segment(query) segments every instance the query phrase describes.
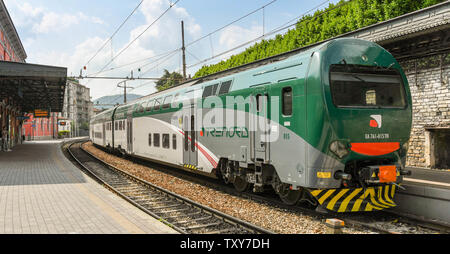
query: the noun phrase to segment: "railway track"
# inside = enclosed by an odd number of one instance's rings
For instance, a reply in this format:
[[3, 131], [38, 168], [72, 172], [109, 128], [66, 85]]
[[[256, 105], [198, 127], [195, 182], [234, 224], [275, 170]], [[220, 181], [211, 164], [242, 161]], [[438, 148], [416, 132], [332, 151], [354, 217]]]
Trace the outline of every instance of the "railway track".
[[68, 145], [67, 152], [80, 166], [98, 181], [108, 188], [140, 209], [168, 225], [177, 231], [184, 234], [261, 234], [270, 234], [272, 232], [205, 206], [164, 189], [131, 175], [96, 158], [89, 154], [81, 148], [81, 144], [86, 141], [76, 141]]
[[289, 206], [281, 202], [274, 193], [258, 194], [247, 192], [238, 192], [233, 188], [226, 185], [217, 180], [188, 172], [171, 168], [150, 162], [138, 159], [132, 161], [151, 168], [171, 175], [180, 178], [235, 196], [239, 196], [256, 202], [265, 203], [284, 209], [296, 212], [310, 216], [318, 220], [324, 220], [328, 218], [338, 218], [344, 220], [346, 227], [350, 227], [364, 230], [370, 233], [395, 234], [428, 233], [450, 233], [450, 228], [435, 224], [418, 220], [412, 220], [400, 214], [392, 214], [384, 211], [369, 213], [346, 214], [334, 213], [323, 214], [312, 209], [306, 205], [293, 206]]

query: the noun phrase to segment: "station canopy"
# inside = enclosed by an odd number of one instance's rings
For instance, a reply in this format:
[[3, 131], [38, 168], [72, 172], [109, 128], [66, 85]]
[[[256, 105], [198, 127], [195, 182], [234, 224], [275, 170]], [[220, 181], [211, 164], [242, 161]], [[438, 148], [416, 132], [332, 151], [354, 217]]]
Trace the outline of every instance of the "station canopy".
[[63, 107], [65, 87], [67, 76], [67, 68], [16, 62], [0, 61], [0, 100], [7, 98], [11, 98], [15, 105], [20, 106], [23, 112], [32, 112], [37, 109], [48, 110], [52, 112], [61, 112]]

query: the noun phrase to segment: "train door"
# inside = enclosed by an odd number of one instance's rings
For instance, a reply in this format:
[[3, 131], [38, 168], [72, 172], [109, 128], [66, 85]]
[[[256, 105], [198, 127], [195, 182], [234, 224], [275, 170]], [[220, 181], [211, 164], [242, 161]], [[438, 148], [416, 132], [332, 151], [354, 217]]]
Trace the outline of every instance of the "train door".
[[184, 140], [183, 147], [183, 163], [189, 165], [197, 166], [198, 160], [198, 150], [196, 146], [197, 139], [196, 124], [196, 117], [194, 104], [192, 104], [183, 110], [183, 127], [184, 137], [183, 142]]
[[251, 126], [251, 135], [250, 144], [252, 155], [252, 160], [256, 161], [267, 162], [270, 160], [270, 143], [269, 141], [270, 131], [269, 108], [270, 108], [269, 101], [269, 96], [268, 91], [264, 88], [258, 88], [253, 92], [252, 105], [252, 113], [250, 118]]
[[103, 146], [106, 146], [106, 126], [104, 121], [102, 124], [102, 132]]
[[127, 122], [126, 127], [127, 145], [127, 151], [128, 153], [132, 153], [133, 151], [133, 139], [132, 122], [132, 118], [129, 116], [126, 121]]

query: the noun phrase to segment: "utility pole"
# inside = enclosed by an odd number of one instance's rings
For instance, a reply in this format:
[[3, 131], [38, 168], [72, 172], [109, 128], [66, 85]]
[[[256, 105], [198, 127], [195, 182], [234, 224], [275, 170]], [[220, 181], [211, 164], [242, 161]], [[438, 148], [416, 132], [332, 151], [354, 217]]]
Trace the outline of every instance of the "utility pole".
[[124, 81], [124, 104], [128, 103], [127, 102], [126, 89], [126, 81]]
[[[117, 85], [117, 87], [124, 88], [124, 104], [128, 103], [127, 102], [127, 100], [126, 93], [127, 93], [126, 89], [129, 88], [134, 88], [132, 87], [127, 87], [126, 85], [126, 81], [128, 80], [126, 80], [119, 82]], [[124, 83], [124, 85], [123, 86], [119, 85], [121, 84]]]
[[183, 77], [185, 81], [186, 79], [186, 65], [185, 54], [185, 50], [184, 33], [184, 23], [185, 22], [181, 21], [182, 40], [182, 56], [183, 72]]

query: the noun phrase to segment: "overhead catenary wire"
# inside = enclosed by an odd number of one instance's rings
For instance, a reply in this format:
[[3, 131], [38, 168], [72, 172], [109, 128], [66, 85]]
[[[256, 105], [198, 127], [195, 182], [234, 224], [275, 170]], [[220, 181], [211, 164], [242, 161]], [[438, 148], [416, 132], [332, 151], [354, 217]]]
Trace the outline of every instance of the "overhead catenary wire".
[[140, 2], [127, 17], [115, 31], [96, 52], [87, 62], [84, 66], [87, 66], [98, 54], [112, 39], [123, 26], [137, 10], [141, 5], [144, 1], [145, 0], [141, 0]]
[[[319, 8], [321, 6], [330, 1], [331, 0], [326, 0], [317, 6], [309, 10], [303, 14], [292, 20], [274, 29], [269, 32], [258, 37], [243, 43], [239, 45], [208, 58], [206, 58], [196, 63], [187, 66], [188, 69], [209, 61], [233, 51], [237, 49], [245, 46], [249, 44], [277, 33], [296, 25], [300, 23], [300, 21], [298, 21], [293, 24], [287, 25], [295, 20], [297, 20], [302, 17], [314, 10]], [[323, 12], [316, 16], [312, 16], [310, 19], [306, 20], [306, 22], [310, 22], [310, 21], [327, 13], [335, 9], [343, 6], [353, 1], [354, 0], [348, 0], [350, 1], [343, 2], [339, 4], [338, 4], [332, 8]]]
[[[279, 0], [273, 0], [256, 9], [242, 16], [223, 26], [211, 32], [206, 35], [191, 42], [185, 45], [187, 46], [184, 47], [190, 46], [203, 39], [207, 37], [209, 37], [211, 46], [211, 56], [214, 56], [214, 53], [211, 36], [219, 31], [224, 29], [229, 26], [261, 10], [264, 10], [264, 8], [274, 3]], [[139, 62], [149, 60], [157, 56], [152, 56], [154, 57], [151, 57], [135, 61], [112, 68], [105, 70], [104, 69], [105, 67], [101, 70], [97, 72], [89, 74], [89, 76], [98, 75], [98, 74], [122, 68]], [[181, 48], [177, 48], [177, 49], [160, 54], [158, 56], [166, 55], [167, 54], [168, 55], [179, 50], [181, 50]], [[137, 67], [140, 69], [151, 63], [151, 62], [144, 65]], [[200, 61], [200, 60], [191, 53], [188, 53], [195, 58]], [[170, 4], [171, 6], [175, 5], [178, 1], [172, 4]], [[114, 60], [112, 57], [112, 60], [106, 65], [108, 65]], [[142, 2], [141, 0], [141, 3], [134, 9], [137, 9]], [[107, 43], [106, 41], [105, 44]]]
[[[225, 54], [256, 41], [261, 39], [272, 35], [288, 28], [298, 24], [299, 22], [298, 20], [293, 24], [288, 24], [296, 20], [297, 20], [312, 11], [318, 8], [331, 0], [326, 0], [317, 6], [309, 10], [303, 14], [266, 33], [254, 39], [244, 43], [218, 54], [214, 55], [211, 57], [200, 61], [187, 67], [190, 68], [218, 57]], [[186, 45], [186, 46], [191, 45], [200, 40], [207, 37], [211, 37], [212, 34], [238, 21], [243, 19], [245, 17], [250, 15], [258, 10], [264, 9], [264, 7], [269, 5], [275, 2], [277, 0], [274, 0], [252, 12], [210, 33]], [[174, 56], [176, 52], [181, 49], [177, 49], [166, 53], [160, 54], [162, 57], [158, 59], [156, 64], [153, 68], [151, 68], [141, 75], [142, 76], [149, 72], [153, 69], [159, 66]], [[317, 16], [309, 18], [306, 22], [308, 22], [324, 14], [351, 2], [354, 0], [352, 0], [338, 4], [331, 9], [325, 11], [321, 13]], [[156, 81], [148, 81], [150, 82], [145, 82], [132, 89], [137, 89], [151, 83], [153, 83]], [[192, 52], [187, 51], [188, 55], [189, 54], [198, 60], [201, 60], [191, 53]], [[150, 64], [155, 63], [155, 61], [150, 62], [142, 66], [146, 66]], [[128, 65], [138, 62], [139, 61], [135, 61], [135, 62], [127, 64]], [[160, 59], [164, 59], [162, 62], [158, 62]], [[142, 59], [143, 62], [148, 59]], [[265, 19], [263, 16], [263, 20]]]
[[205, 35], [191, 42], [186, 44], [186, 47], [190, 46], [203, 39], [206, 38], [211, 35], [241, 20], [261, 10], [279, 0], [272, 0], [272, 1], [254, 10], [227, 24]]
[[119, 56], [124, 52], [138, 39], [151, 27], [165, 15], [171, 8], [177, 4], [180, 0], [178, 0], [173, 3], [171, 3], [169, 7], [161, 14], [151, 23], [137, 36], [130, 42], [111, 59], [100, 71], [100, 72], [102, 71]]
[[[149, 57], [148, 57], [138, 60], [120, 65], [112, 68], [94, 73], [90, 74], [91, 75], [96, 75], [114, 70], [120, 69], [125, 67], [128, 66], [142, 62], [152, 60], [155, 58], [162, 57], [164, 57], [180, 50], [182, 49], [180, 48], [177, 49], [169, 51]], [[154, 62], [155, 61], [153, 61], [146, 64], [137, 67], [140, 69]], [[154, 60], [156, 61], [160, 60], [158, 59]]]

